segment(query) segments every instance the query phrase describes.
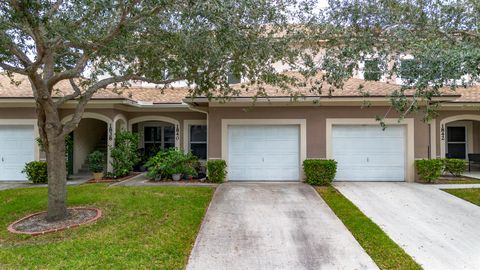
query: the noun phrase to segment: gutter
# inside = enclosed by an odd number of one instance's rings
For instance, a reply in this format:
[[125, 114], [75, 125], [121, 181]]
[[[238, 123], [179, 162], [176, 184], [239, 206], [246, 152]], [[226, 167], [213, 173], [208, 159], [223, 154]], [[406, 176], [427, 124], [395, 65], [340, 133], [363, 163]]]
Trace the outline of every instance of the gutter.
[[[389, 101], [391, 97], [383, 96], [335, 96], [331, 97], [325, 96], [301, 96], [294, 98], [295, 97], [277, 96], [267, 97], [252, 98], [254, 97], [239, 97], [225, 98], [225, 100], [215, 99], [216, 98], [210, 99], [206, 97], [200, 97], [194, 98], [188, 97], [183, 99], [183, 102], [188, 104], [203, 103], [218, 103], [241, 102], [266, 102], [270, 103], [285, 102], [324, 102], [347, 101]], [[452, 101], [460, 96], [456, 95], [454, 96], [447, 96], [435, 97], [431, 99], [434, 101]]]

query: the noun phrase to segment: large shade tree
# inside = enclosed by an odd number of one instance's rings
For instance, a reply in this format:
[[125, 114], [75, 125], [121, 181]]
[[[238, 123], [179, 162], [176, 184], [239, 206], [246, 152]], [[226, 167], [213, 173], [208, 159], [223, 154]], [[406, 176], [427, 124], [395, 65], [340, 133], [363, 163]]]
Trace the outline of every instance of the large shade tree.
[[[244, 77], [251, 81], [282, 85], [288, 80], [274, 71], [273, 64], [280, 61], [295, 66], [302, 53], [301, 46], [291, 46], [291, 41], [300, 42], [303, 34], [297, 27], [289, 27], [289, 22], [301, 23], [310, 9], [307, 1], [283, 0], [225, 0], [221, 1], [157, 0], [93, 0], [36, 0], [0, 0], [0, 68], [15, 81], [16, 74], [28, 77], [36, 104], [39, 132], [45, 150], [48, 167], [48, 207], [47, 220], [58, 220], [66, 217], [67, 209], [66, 201], [65, 136], [77, 127], [88, 102], [98, 90], [112, 85], [126, 87], [133, 81], [145, 81], [165, 87], [176, 81], [186, 81], [192, 85], [192, 95], [221, 96], [236, 94], [228, 85], [227, 74], [231, 72]], [[76, 106], [72, 119], [65, 123], [61, 122], [59, 110], [66, 101], [76, 101]], [[73, 91], [66, 93], [57, 87], [62, 81], [69, 82]]]
[[335, 85], [341, 87], [346, 78], [350, 78], [364, 61], [374, 59], [381, 73], [388, 78], [402, 77], [403, 87], [391, 95], [392, 107], [404, 115], [422, 110], [427, 121], [435, 116], [437, 105], [432, 98], [439, 96], [442, 88], [453, 89], [478, 83], [480, 79], [480, 1], [476, 0], [329, 0], [327, 9], [321, 11], [315, 30], [316, 34], [314, 38], [325, 40], [326, 51], [321, 66], [326, 75], [325, 79]]

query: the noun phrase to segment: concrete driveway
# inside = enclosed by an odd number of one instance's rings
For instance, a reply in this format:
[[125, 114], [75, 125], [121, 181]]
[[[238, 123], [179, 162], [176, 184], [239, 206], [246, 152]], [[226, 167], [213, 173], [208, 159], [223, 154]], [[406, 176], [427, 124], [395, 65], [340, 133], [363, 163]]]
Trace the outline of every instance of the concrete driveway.
[[298, 183], [228, 183], [218, 187], [210, 206], [192, 252], [187, 266], [188, 270], [246, 269], [378, 269], [376, 265], [360, 246], [349, 232], [319, 196], [313, 188], [307, 185]]
[[440, 190], [434, 186], [408, 183], [367, 183], [336, 183], [335, 187], [356, 205], [377, 224], [398, 244], [420, 264], [425, 269], [480, 269], [480, 207], [472, 204]]

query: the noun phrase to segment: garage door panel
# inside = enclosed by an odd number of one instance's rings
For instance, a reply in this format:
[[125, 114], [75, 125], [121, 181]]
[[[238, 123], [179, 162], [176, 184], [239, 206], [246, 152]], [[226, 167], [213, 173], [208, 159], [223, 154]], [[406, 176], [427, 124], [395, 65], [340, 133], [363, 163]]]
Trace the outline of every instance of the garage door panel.
[[27, 162], [34, 160], [34, 146], [35, 142], [34, 139], [33, 126], [28, 126], [2, 125], [0, 128], [0, 154], [3, 159], [0, 163], [0, 180], [26, 180], [26, 176], [21, 172]]
[[383, 130], [379, 126], [349, 125], [346, 126], [341, 125], [332, 127], [332, 151], [333, 157], [338, 163], [338, 168], [335, 180], [342, 181], [404, 181], [405, 177], [405, 128], [402, 126], [390, 126]]
[[[370, 167], [358, 166], [354, 166], [347, 169], [339, 169], [336, 176], [335, 180], [340, 181], [400, 181], [396, 175], [403, 174], [404, 168], [402, 167], [390, 167], [392, 166], [384, 167]], [[367, 175], [370, 176], [366, 179], [363, 175]]]
[[275, 181], [290, 180], [299, 180], [299, 130], [298, 126], [267, 126], [228, 126], [228, 178], [231, 180], [254, 181], [269, 180]]

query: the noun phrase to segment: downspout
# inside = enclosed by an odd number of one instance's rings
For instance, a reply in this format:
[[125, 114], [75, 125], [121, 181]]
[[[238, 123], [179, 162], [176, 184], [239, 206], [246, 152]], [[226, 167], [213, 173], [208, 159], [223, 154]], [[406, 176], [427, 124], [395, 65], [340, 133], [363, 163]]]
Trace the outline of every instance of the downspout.
[[431, 152], [432, 147], [431, 132], [431, 123], [428, 123], [428, 131], [429, 129], [428, 134], [428, 159], [432, 159], [432, 154], [431, 156], [432, 150]]

